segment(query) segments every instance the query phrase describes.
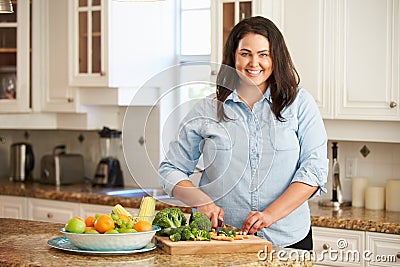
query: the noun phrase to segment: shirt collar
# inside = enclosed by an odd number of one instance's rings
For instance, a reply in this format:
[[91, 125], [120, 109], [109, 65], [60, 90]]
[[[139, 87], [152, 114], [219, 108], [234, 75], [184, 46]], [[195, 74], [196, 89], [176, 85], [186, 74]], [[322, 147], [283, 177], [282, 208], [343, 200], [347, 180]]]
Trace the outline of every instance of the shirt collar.
[[[237, 89], [233, 90], [231, 94], [226, 98], [225, 102], [227, 101], [240, 102], [240, 100], [237, 93]], [[269, 85], [266, 91], [263, 95], [263, 98], [269, 102], [270, 103], [272, 103], [272, 100], [270, 90], [270, 88]]]

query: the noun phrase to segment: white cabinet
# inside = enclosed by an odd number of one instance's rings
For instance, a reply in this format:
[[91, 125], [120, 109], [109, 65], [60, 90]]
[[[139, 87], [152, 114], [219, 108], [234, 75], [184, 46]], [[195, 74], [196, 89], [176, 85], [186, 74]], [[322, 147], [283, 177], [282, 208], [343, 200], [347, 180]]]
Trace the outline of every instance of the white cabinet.
[[217, 64], [212, 64], [211, 74], [216, 75], [218, 71], [218, 65], [222, 63], [223, 47], [227, 37], [234, 25], [245, 18], [253, 16], [260, 12], [260, 0], [216, 0], [211, 2], [211, 23], [212, 27], [211, 32], [211, 62]]
[[100, 0], [87, 1], [71, 0], [68, 5], [68, 13], [70, 14], [69, 29], [69, 85], [80, 87], [136, 87], [140, 86], [153, 75], [171, 65], [174, 52], [174, 38], [173, 33], [175, 29], [173, 25], [174, 17], [170, 11], [171, 1], [139, 2]]
[[6, 196], [0, 195], [0, 218], [11, 218], [22, 219], [26, 219], [27, 215], [27, 199], [24, 197], [10, 196]]
[[366, 232], [366, 247], [367, 251], [366, 258], [366, 266], [400, 266], [400, 235]]
[[[284, 15], [282, 21], [283, 33], [296, 68], [300, 76], [300, 84], [313, 95], [320, 110], [321, 114], [324, 118], [333, 118], [334, 96], [334, 78], [332, 77], [334, 54], [333, 56], [334, 44], [333, 27], [332, 14], [326, 11], [331, 9], [332, 1], [308, 0], [285, 0], [282, 5]], [[301, 13], [301, 20], [297, 15]]]
[[31, 54], [32, 49], [30, 40], [31, 34], [31, 5], [29, 0], [19, 0], [18, 2], [14, 1], [13, 2], [15, 12], [11, 14], [0, 14], [0, 113], [30, 112], [30, 102], [31, 86], [30, 82]]
[[[331, 119], [374, 120], [400, 121], [400, 44], [400, 14], [399, 1], [393, 0], [351, 0], [325, 1], [311, 0], [285, 0], [280, 6], [283, 16], [277, 19], [281, 26], [294, 60], [295, 65], [301, 76], [301, 85], [310, 91], [316, 99], [324, 118]], [[297, 15], [301, 13], [301, 20]]]
[[70, 45], [68, 37], [68, 11], [68, 5], [70, 1], [66, 0], [50, 1], [52, 0], [40, 0], [40, 8], [42, 15], [37, 22], [40, 26], [40, 31], [37, 35], [37, 38], [40, 38], [40, 50], [35, 54], [38, 58], [36, 67], [42, 71], [36, 74], [36, 78], [41, 85], [38, 90], [36, 97], [39, 112], [78, 112], [78, 93], [76, 88], [69, 86], [68, 79], [68, 62], [69, 58], [68, 49]]
[[399, 0], [371, 0], [367, 1], [359, 0], [338, 1], [336, 9], [339, 9], [337, 20], [337, 41], [335, 79], [337, 91], [337, 104], [336, 117], [342, 119], [395, 120], [400, 120], [400, 94], [400, 7]]
[[313, 245], [316, 259], [315, 260], [316, 264], [320, 265], [337, 266], [364, 266], [361, 253], [364, 251], [365, 245], [365, 232], [361, 231], [348, 230], [318, 227], [312, 227], [313, 235]]
[[58, 223], [66, 223], [67, 221], [75, 216], [79, 215], [79, 203], [63, 202], [65, 201], [48, 200], [32, 198], [29, 198], [28, 203], [28, 219], [33, 220], [44, 221]]

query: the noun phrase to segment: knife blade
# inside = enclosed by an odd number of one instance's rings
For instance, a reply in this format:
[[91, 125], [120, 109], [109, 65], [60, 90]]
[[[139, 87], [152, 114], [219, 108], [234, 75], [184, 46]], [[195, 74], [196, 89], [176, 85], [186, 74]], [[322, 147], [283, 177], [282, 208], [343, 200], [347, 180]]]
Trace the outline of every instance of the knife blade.
[[224, 228], [228, 230], [229, 231], [234, 230], [236, 232], [240, 232], [240, 229], [234, 226], [224, 223], [216, 229], [217, 232], [220, 231]]

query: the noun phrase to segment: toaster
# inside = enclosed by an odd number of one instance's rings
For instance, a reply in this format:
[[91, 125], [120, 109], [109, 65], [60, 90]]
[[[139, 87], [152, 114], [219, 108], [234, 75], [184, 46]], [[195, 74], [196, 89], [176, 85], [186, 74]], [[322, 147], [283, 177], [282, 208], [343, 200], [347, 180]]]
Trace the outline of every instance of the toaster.
[[41, 176], [40, 181], [41, 183], [58, 185], [75, 184], [79, 184], [84, 182], [84, 160], [82, 155], [78, 154], [71, 154], [65, 153], [65, 145], [57, 146], [53, 149], [53, 154], [43, 156], [41, 160]]

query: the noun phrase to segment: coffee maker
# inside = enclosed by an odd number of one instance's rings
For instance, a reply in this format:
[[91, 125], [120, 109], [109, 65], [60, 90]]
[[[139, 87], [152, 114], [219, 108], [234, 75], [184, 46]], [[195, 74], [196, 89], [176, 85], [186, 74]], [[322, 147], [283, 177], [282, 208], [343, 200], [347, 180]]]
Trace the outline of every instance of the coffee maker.
[[107, 127], [103, 127], [103, 129], [98, 132], [100, 137], [100, 153], [101, 157], [100, 161], [97, 166], [94, 179], [93, 180], [93, 186], [112, 187], [123, 186], [123, 176], [119, 161], [117, 157], [121, 144], [120, 139], [121, 135], [121, 131], [111, 129]]

